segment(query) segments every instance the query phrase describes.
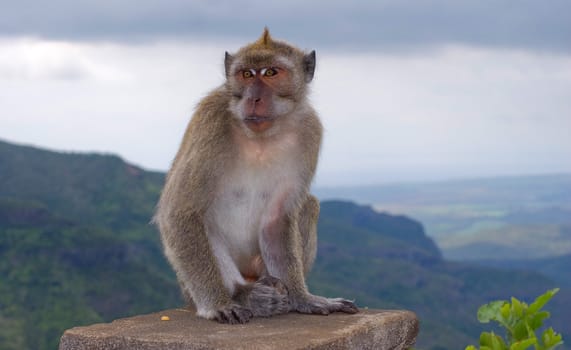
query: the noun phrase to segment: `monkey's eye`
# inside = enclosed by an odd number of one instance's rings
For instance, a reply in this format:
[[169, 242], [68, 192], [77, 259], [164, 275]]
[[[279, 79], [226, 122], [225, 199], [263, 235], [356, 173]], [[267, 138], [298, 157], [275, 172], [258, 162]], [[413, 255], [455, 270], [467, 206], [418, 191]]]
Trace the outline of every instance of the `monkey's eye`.
[[274, 68], [263, 68], [261, 72], [263, 76], [270, 77], [271, 77], [277, 74], [278, 73], [276, 69]]
[[255, 70], [251, 69], [249, 70], [244, 70], [242, 73], [242, 77], [246, 79], [254, 77], [256, 73]]

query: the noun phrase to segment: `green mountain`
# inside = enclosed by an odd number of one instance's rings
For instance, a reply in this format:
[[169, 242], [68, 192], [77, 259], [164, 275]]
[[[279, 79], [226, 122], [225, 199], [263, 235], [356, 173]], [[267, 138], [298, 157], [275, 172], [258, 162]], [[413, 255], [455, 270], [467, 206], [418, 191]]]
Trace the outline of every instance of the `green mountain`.
[[163, 175], [145, 171], [125, 163], [116, 156], [88, 154], [63, 154], [0, 142], [0, 277], [0, 349], [56, 349], [63, 330], [74, 326], [106, 321], [119, 317], [171, 307], [180, 304], [176, 281], [169, 267], [164, 260], [157, 233], [148, 223], [162, 185]]
[[[0, 142], [0, 349], [55, 349], [64, 329], [140, 313], [145, 313], [181, 305], [181, 300], [173, 273], [163, 257], [157, 232], [149, 223], [164, 178], [164, 174], [145, 171], [111, 155], [60, 153]], [[419, 349], [458, 349], [474, 341], [481, 329], [476, 320], [476, 308], [484, 302], [513, 295], [525, 300], [555, 286], [554, 282], [538, 273], [523, 271], [509, 271], [445, 261], [433, 241], [427, 237], [420, 223], [405, 217], [378, 213], [368, 207], [342, 201], [323, 201], [319, 225], [319, 250], [315, 266], [309, 278], [310, 288], [316, 293], [354, 298], [361, 307], [404, 308], [416, 311], [422, 321]], [[564, 288], [552, 303], [554, 327], [562, 332], [569, 323], [571, 300], [569, 291]]]
[[31, 147], [23, 147], [0, 141], [0, 198], [33, 201], [48, 208], [54, 215], [87, 225], [105, 226], [114, 229], [122, 229], [147, 223], [162, 187], [164, 173], [150, 172], [128, 164], [118, 157], [111, 155], [64, 153], [51, 152]]
[[533, 260], [571, 254], [571, 173], [550, 175], [516, 176], [420, 183], [394, 184], [333, 188], [317, 188], [316, 193], [320, 199], [344, 198], [362, 203], [369, 203], [379, 210], [385, 210], [414, 217], [422, 222], [429, 236], [435, 239], [445, 258], [452, 260], [467, 261], [495, 259], [499, 260], [510, 259], [515, 260], [528, 259]]
[[484, 266], [488, 266], [505, 269], [518, 270], [528, 270], [537, 271], [557, 282], [561, 286], [571, 288], [571, 273], [569, 273], [571, 265], [571, 254], [561, 256], [539, 259], [502, 260], [483, 260], [474, 262]]

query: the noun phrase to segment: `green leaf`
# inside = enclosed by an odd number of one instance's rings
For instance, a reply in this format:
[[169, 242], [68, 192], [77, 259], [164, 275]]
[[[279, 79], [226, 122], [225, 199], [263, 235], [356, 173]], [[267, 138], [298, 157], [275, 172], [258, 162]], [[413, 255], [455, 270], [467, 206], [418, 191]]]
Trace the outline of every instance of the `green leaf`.
[[501, 337], [492, 333], [492, 348], [495, 350], [506, 350], [508, 349], [507, 346], [504, 341]]
[[529, 338], [529, 334], [528, 332], [529, 330], [527, 325], [523, 320], [519, 320], [515, 326], [513, 327], [513, 331], [511, 335], [513, 340], [516, 341], [520, 341], [524, 339]]
[[504, 321], [505, 319], [506, 321], [510, 319], [511, 312], [511, 308], [510, 304], [506, 301], [501, 307], [500, 311], [500, 315]]
[[510, 347], [509, 350], [524, 350], [530, 347], [531, 346], [536, 344], [536, 339], [534, 338], [532, 339], [528, 339], [513, 343]]
[[482, 332], [480, 336], [479, 342], [480, 346], [486, 346], [491, 347], [492, 345], [492, 339], [494, 334], [489, 332]]
[[498, 320], [498, 317], [501, 317], [500, 309], [501, 309], [503, 305], [508, 303], [505, 301], [502, 300], [498, 301], [493, 301], [487, 304], [483, 305], [478, 309], [477, 316], [478, 320], [482, 323], [487, 323], [491, 320]]
[[550, 313], [546, 311], [541, 311], [537, 313], [529, 316], [528, 324], [533, 330], [537, 330], [537, 329], [542, 327], [543, 324], [543, 320], [550, 317]]
[[542, 337], [541, 335], [543, 345], [546, 350], [553, 349], [557, 346], [563, 344], [562, 338], [561, 334], [556, 333], [553, 329], [554, 328], [550, 327], [543, 332]]
[[487, 348], [494, 350], [507, 350], [507, 347], [504, 341], [501, 337], [497, 335], [492, 332], [483, 332], [480, 336], [480, 340], [481, 350], [483, 350]]
[[534, 302], [529, 306], [528, 313], [535, 313], [541, 309], [559, 290], [559, 288], [554, 288], [556, 289], [548, 290], [547, 292], [540, 296], [536, 298]]
[[[543, 321], [550, 317], [550, 313], [546, 311], [539, 311], [560, 289], [554, 289], [549, 291], [538, 297], [530, 306], [512, 296], [511, 303], [506, 301], [497, 301], [491, 302], [480, 307], [478, 311], [478, 320], [483, 323], [487, 323], [491, 320], [494, 320], [507, 329], [507, 335], [508, 345], [501, 336], [496, 335], [492, 332], [482, 332], [480, 336], [480, 350], [527, 350], [533, 346], [535, 350], [552, 350], [563, 343], [562, 335], [558, 334], [551, 328], [546, 329], [541, 335], [541, 339], [538, 339], [535, 331], [543, 326]], [[479, 350], [474, 346], [469, 346], [464, 350]]]
[[522, 318], [524, 313], [524, 306], [519, 300], [514, 297], [512, 297], [511, 300], [511, 307], [512, 313], [515, 317], [520, 318]]

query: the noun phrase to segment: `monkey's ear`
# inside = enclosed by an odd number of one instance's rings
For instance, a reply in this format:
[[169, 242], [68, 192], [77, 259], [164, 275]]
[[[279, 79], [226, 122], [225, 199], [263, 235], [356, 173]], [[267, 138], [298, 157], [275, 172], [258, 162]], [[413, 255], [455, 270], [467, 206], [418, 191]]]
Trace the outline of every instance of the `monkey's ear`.
[[305, 77], [305, 82], [308, 83], [312, 80], [314, 75], [316, 62], [316, 56], [315, 49], [308, 54], [304, 55], [303, 62], [303, 66]]
[[227, 52], [225, 52], [224, 67], [225, 65], [225, 73], [226, 77], [229, 77], [230, 71], [231, 66], [234, 59], [234, 56], [233, 56]]

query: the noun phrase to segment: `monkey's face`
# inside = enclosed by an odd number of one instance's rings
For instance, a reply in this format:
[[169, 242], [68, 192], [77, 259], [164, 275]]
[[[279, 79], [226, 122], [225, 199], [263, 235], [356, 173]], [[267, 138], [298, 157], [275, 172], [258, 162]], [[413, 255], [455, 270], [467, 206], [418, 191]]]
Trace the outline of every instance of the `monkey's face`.
[[263, 52], [258, 52], [256, 56], [247, 57], [232, 64], [229, 72], [227, 84], [231, 94], [231, 99], [229, 109], [248, 129], [256, 133], [262, 133], [268, 130], [294, 111], [302, 89], [306, 85], [296, 71], [294, 62], [285, 57], [275, 57], [271, 55], [259, 55]]
[[286, 123], [295, 123], [300, 121], [295, 119], [306, 114], [295, 112], [297, 108], [303, 108], [305, 104], [301, 103], [306, 97], [307, 84], [312, 80], [315, 66], [315, 51], [307, 54], [284, 42], [272, 40], [267, 27], [257, 41], [242, 48], [234, 55], [226, 53], [225, 60], [225, 67], [227, 80], [226, 87], [231, 95], [229, 109], [248, 131], [255, 134], [264, 133]]

